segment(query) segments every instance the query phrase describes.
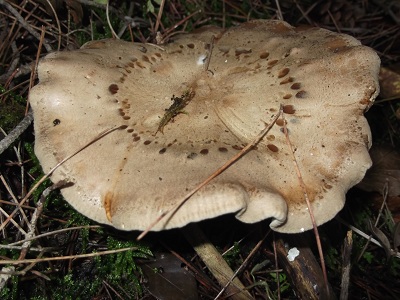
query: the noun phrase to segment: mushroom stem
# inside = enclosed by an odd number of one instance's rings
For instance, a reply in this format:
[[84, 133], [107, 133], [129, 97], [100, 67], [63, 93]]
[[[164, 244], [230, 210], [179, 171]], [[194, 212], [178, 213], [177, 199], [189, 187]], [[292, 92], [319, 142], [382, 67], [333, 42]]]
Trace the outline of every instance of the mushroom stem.
[[233, 282], [226, 288], [226, 294], [229, 295], [230, 299], [237, 300], [244, 300], [253, 299], [249, 292], [245, 288], [241, 281], [237, 278], [232, 270], [222, 256], [209, 240], [201, 229], [197, 224], [192, 223], [182, 229], [182, 231], [185, 237], [217, 280], [221, 286], [226, 286], [229, 281]]

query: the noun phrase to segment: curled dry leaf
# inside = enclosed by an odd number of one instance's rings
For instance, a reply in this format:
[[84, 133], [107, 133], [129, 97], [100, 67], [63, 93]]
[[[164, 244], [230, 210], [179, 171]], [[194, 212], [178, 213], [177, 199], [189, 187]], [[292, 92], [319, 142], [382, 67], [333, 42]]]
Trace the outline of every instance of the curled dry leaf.
[[[373, 103], [379, 89], [377, 80], [380, 61], [376, 53], [350, 36], [338, 34], [322, 29], [296, 29], [284, 22], [255, 20], [227, 30], [207, 26], [195, 33], [176, 36], [170, 43], [163, 46], [108, 40], [90, 42], [77, 51], [52, 53], [42, 60], [38, 69], [40, 83], [31, 91], [30, 100], [35, 114], [36, 152], [46, 173], [66, 156], [113, 126], [123, 126], [95, 143], [62, 165], [52, 176], [52, 180], [68, 179], [75, 185], [62, 190], [64, 197], [80, 212], [97, 221], [127, 230], [144, 230], [162, 213], [174, 207], [179, 199], [205, 179], [251, 141], [273, 118], [283, 103], [290, 136], [318, 225], [330, 220], [344, 205], [346, 191], [362, 179], [371, 162], [368, 152], [371, 142], [370, 130], [362, 113]], [[271, 228], [283, 232], [299, 232], [312, 228], [310, 218], [282, 130], [283, 120], [279, 119], [269, 133], [257, 146], [189, 199], [170, 219], [159, 222], [152, 230], [171, 228], [233, 212], [240, 221], [251, 223], [271, 218]]]

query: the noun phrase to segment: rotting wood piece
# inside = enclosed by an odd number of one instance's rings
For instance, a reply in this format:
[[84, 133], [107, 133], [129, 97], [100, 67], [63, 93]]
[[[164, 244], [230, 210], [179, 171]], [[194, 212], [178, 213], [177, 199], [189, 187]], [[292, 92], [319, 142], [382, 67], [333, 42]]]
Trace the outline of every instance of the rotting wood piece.
[[[330, 284], [328, 293], [324, 282], [322, 270], [310, 248], [304, 235], [305, 234], [294, 234], [290, 235], [286, 234], [277, 235], [276, 249], [280, 266], [285, 271], [292, 286], [296, 291], [299, 299], [336, 299]], [[295, 246], [300, 253], [291, 261], [289, 260], [288, 255], [289, 250], [294, 248]]]
[[[182, 231], [185, 237], [195, 250], [196, 252], [219, 283], [223, 288], [227, 283], [233, 277], [234, 273], [222, 256], [208, 239], [197, 224], [190, 224], [183, 228]], [[253, 298], [238, 278], [236, 276], [227, 288], [225, 294], [229, 299], [238, 300], [248, 300]]]

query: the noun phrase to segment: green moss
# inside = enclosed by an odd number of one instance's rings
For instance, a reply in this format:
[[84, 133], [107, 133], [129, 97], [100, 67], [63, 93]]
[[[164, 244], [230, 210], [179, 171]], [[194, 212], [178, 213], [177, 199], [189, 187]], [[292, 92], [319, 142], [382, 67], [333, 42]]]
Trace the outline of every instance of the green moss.
[[2, 96], [0, 99], [0, 127], [4, 129], [7, 132], [11, 131], [22, 119], [24, 116], [26, 103], [26, 99], [9, 91], [7, 91], [4, 87], [0, 85], [0, 93]]
[[5, 300], [13, 300], [20, 299], [20, 297], [18, 295], [18, 286], [19, 280], [18, 276], [12, 276], [10, 282], [11, 280], [11, 284], [2, 288], [0, 291], [0, 299]]

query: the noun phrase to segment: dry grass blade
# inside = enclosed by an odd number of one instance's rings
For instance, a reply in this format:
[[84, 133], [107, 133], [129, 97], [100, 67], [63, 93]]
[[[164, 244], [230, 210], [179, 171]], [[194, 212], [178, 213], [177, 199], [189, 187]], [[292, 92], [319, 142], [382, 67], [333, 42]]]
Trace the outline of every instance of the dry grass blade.
[[20, 201], [19, 206], [19, 207], [14, 210], [0, 226], [0, 230], [2, 230], [14, 216], [18, 211], [20, 208], [28, 199], [32, 194], [45, 180], [49, 178], [54, 171], [60, 166], [71, 158], [85, 149], [105, 136], [115, 131], [116, 130], [122, 129], [121, 125], [120, 127], [115, 127], [105, 131], [105, 132], [99, 134], [99, 135], [82, 147], [75, 152], [65, 158], [59, 163], [49, 172], [40, 179], [30, 190], [24, 198]]
[[[33, 36], [38, 40], [40, 41], [41, 40], [41, 36], [38, 32], [33, 29], [31, 25], [26, 22], [25, 20], [19, 13], [10, 3], [3, 0], [0, 0], [0, 5], [4, 6], [9, 12], [11, 12], [21, 25]], [[52, 51], [52, 47], [50, 45], [47, 41], [44, 41], [44, 46], [48, 52]]]
[[137, 247], [130, 247], [126, 248], [123, 248], [114, 250], [110, 250], [92, 253], [76, 255], [72, 255], [57, 257], [39, 258], [33, 259], [11, 260], [0, 260], [0, 265], [5, 265], [12, 264], [10, 265], [27, 264], [53, 261], [66, 260], [84, 258], [95, 257], [103, 255], [106, 255], [118, 253], [122, 252], [131, 251], [137, 250]]
[[246, 291], [244, 286], [236, 276], [238, 273], [234, 273], [222, 256], [212, 243], [208, 239], [197, 224], [190, 224], [182, 229], [183, 232], [186, 238], [206, 265], [209, 270], [217, 280], [223, 288], [218, 295], [217, 298], [226, 291], [233, 300], [244, 300], [251, 299], [251, 295]]
[[219, 299], [223, 294], [225, 292], [229, 285], [239, 273], [243, 271], [249, 261], [257, 251], [258, 251], [265, 240], [270, 233], [271, 231], [269, 230], [264, 236], [256, 245], [249, 254], [240, 266], [229, 280], [227, 283], [214, 299], [215, 300]]
[[320, 238], [316, 222], [314, 216], [307, 190], [301, 174], [301, 170], [299, 168], [293, 147], [290, 141], [288, 130], [286, 126], [286, 122], [283, 114], [282, 113], [284, 134], [286, 138], [287, 144], [290, 150], [291, 155], [299, 182], [299, 184], [303, 192], [304, 198], [307, 204], [308, 210], [312, 223], [317, 245], [318, 250], [321, 263], [322, 270], [324, 278], [325, 286], [327, 293], [328, 298], [330, 291], [325, 262], [325, 261]]
[[154, 28], [154, 32], [157, 33], [161, 22], [162, 15], [164, 10], [165, 0], [162, 0], [160, 6], [156, 21], [155, 27]]
[[[382, 248], [384, 248], [381, 244], [380, 242], [373, 238], [372, 237], [372, 236], [367, 234], [361, 230], [350, 224], [338, 216], [336, 216], [335, 219], [346, 226], [354, 232], [361, 236], [362, 237], [367, 240], [368, 244], [370, 242]], [[366, 247], [364, 245], [364, 249], [359, 256], [357, 260], [357, 262], [361, 259], [362, 255], [364, 252], [363, 251], [365, 251]], [[400, 252], [395, 252], [395, 250], [393, 255], [398, 258], [400, 258]]]
[[1, 140], [0, 141], [0, 154], [2, 154], [5, 150], [9, 148], [11, 144], [17, 140], [20, 136], [29, 126], [32, 123], [33, 119], [33, 115], [31, 111], [24, 117], [24, 118], [6, 137]]
[[102, 227], [99, 225], [88, 225], [86, 226], [78, 226], [65, 228], [58, 230], [56, 230], [38, 235], [18, 241], [14, 243], [11, 243], [7, 245], [0, 245], [0, 249], [4, 248], [4, 249], [21, 244], [26, 242], [31, 241], [48, 236], [54, 235], [65, 232], [70, 231], [84, 229], [97, 229]]

